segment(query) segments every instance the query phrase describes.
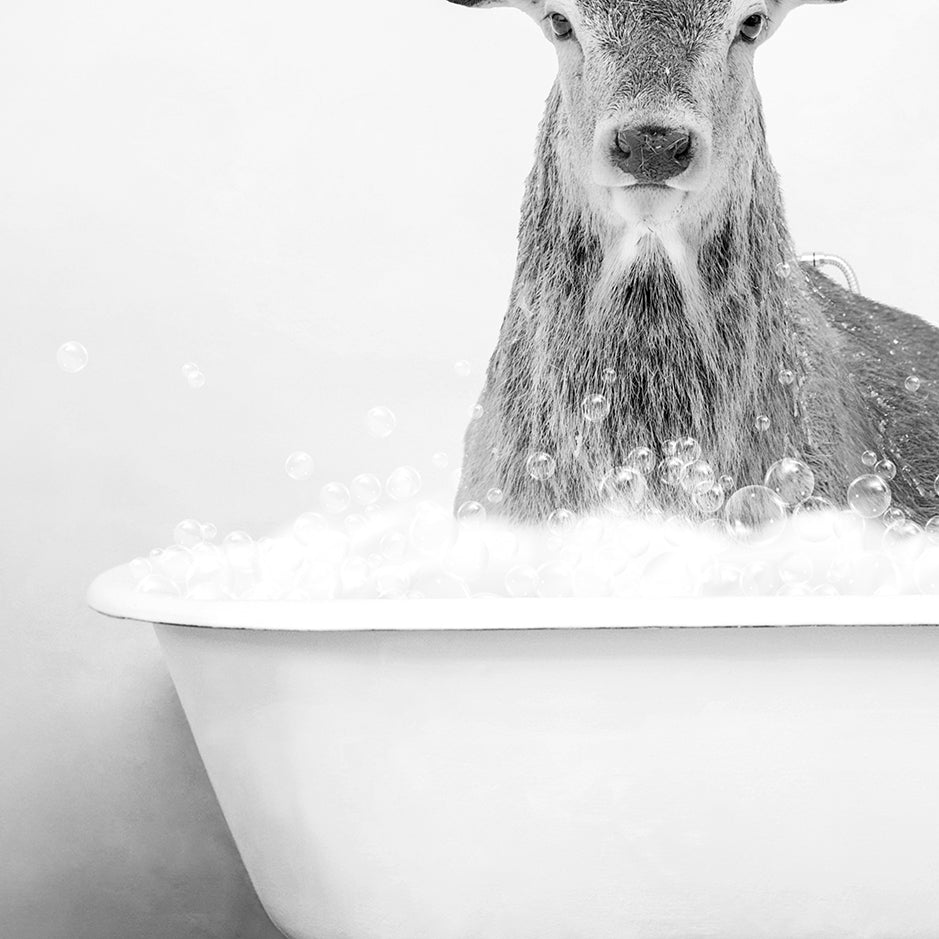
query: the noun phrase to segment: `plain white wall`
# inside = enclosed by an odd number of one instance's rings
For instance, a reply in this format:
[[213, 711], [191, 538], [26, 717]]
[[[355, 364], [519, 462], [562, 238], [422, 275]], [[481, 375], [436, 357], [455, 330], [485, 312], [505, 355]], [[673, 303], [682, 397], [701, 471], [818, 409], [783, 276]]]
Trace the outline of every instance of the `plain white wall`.
[[[0, 632], [0, 726], [5, 757], [0, 779], [0, 934], [24, 937], [272, 936], [246, 884], [153, 641], [146, 628], [107, 621], [84, 610], [83, 589], [96, 572], [170, 540], [174, 523], [189, 515], [262, 534], [314, 504], [321, 483], [410, 461], [437, 487], [447, 480], [429, 464], [437, 448], [454, 454], [503, 313], [513, 268], [517, 213], [537, 123], [553, 72], [553, 53], [526, 18], [513, 11], [470, 11], [436, 0], [317, 5], [310, 2], [53, 0], [8, 6], [0, 14], [0, 305], [5, 326], [2, 370], [2, 628]], [[854, 0], [842, 6], [799, 10], [760, 56], [759, 72], [774, 151], [799, 248], [841, 253], [855, 265], [866, 293], [936, 320], [937, 271], [933, 259], [939, 149], [932, 65], [939, 10], [932, 0]], [[386, 442], [367, 436], [361, 417], [376, 402], [397, 410], [400, 429]], [[92, 357], [85, 372], [67, 376], [55, 364], [56, 347], [71, 338], [85, 343]], [[285, 477], [282, 460], [294, 449], [308, 449], [318, 461], [315, 479], [301, 485]], [[189, 359], [200, 363], [208, 385], [193, 392], [179, 371]], [[475, 365], [470, 379], [458, 379], [451, 364], [464, 357]]]

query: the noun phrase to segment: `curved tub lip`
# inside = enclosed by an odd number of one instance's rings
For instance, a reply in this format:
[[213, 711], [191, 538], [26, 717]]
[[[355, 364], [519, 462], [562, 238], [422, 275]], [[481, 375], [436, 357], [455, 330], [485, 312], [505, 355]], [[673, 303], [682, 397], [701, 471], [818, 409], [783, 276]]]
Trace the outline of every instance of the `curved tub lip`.
[[645, 598], [568, 598], [382, 601], [374, 599], [323, 601], [258, 600], [203, 601], [138, 593], [128, 564], [105, 571], [94, 580], [87, 593], [87, 603], [98, 612], [111, 617], [160, 625], [279, 632], [483, 631], [582, 629], [745, 628], [829, 626], [939, 626], [939, 598], [929, 596], [749, 597]]

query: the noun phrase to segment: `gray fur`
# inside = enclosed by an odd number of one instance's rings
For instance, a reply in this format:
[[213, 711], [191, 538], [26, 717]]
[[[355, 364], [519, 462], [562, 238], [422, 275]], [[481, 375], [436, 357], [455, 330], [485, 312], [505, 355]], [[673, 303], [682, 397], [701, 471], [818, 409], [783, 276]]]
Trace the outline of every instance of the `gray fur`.
[[[580, 512], [602, 507], [601, 481], [636, 446], [649, 446], [661, 457], [666, 442], [688, 434], [696, 438], [717, 474], [730, 473], [740, 485], [762, 482], [767, 467], [782, 456], [799, 456], [816, 472], [816, 492], [842, 504], [850, 481], [869, 470], [860, 460], [867, 449], [889, 457], [899, 466], [893, 497], [920, 521], [939, 512], [933, 481], [939, 471], [938, 330], [919, 319], [849, 293], [808, 267], [781, 278], [777, 268], [794, 256], [775, 173], [767, 150], [761, 109], [748, 64], [742, 60], [714, 92], [715, 100], [702, 106], [700, 73], [679, 63], [712, 48], [729, 0], [579, 0], [579, 13], [608, 54], [588, 66], [626, 100], [651, 93], [675, 96], [706, 114], [714, 130], [716, 159], [721, 175], [708, 199], [708, 211], [687, 228], [701, 290], [689, 292], [656, 238], [646, 238], [632, 267], [611, 277], [607, 263], [618, 235], [592, 202], [575, 167], [593, 118], [578, 107], [590, 97], [596, 102], [598, 84], [578, 98], [559, 77], [548, 100], [522, 210], [517, 267], [510, 303], [480, 400], [484, 413], [468, 427], [458, 505], [473, 499], [484, 503], [491, 487], [503, 490], [504, 500], [488, 509], [521, 521], [540, 520], [559, 507]], [[694, 514], [688, 495], [653, 475], [648, 478], [652, 510]], [[605, 422], [588, 424], [580, 407], [585, 395], [605, 393], [613, 405]], [[547, 481], [534, 481], [525, 469], [528, 456], [543, 450], [556, 458], [557, 472]], [[675, 56], [668, 89], [662, 89], [661, 57]], [[904, 379], [914, 371], [924, 382], [916, 394], [904, 390]], [[798, 377], [791, 387], [778, 382], [780, 369], [791, 369]], [[650, 29], [658, 36], [665, 23], [667, 37], [648, 53]], [[611, 367], [619, 375], [613, 386], [604, 385], [601, 373]], [[756, 429], [757, 415], [771, 418], [767, 432]], [[647, 52], [629, 57], [638, 42]], [[732, 108], [718, 99], [736, 95]]]

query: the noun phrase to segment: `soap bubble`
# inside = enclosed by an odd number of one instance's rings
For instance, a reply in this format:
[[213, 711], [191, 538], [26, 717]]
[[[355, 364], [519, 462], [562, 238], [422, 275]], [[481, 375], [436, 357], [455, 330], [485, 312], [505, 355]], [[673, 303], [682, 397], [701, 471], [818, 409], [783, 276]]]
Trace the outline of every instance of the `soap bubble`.
[[476, 524], [480, 523], [486, 519], [486, 510], [484, 506], [476, 501], [471, 500], [461, 504], [458, 509], [456, 514], [457, 518], [461, 523]]
[[725, 500], [725, 490], [718, 484], [711, 485], [693, 490], [692, 499], [693, 504], [702, 512], [708, 515], [712, 515], [720, 510]]
[[833, 525], [835, 508], [832, 502], [823, 497], [811, 496], [797, 505], [793, 512], [793, 527], [797, 535], [806, 541], [817, 542], [825, 541], [833, 535], [834, 531]]
[[401, 531], [393, 530], [385, 534], [382, 538], [379, 545], [382, 555], [390, 561], [400, 561], [404, 559], [406, 553], [408, 541], [407, 536]]
[[544, 452], [537, 452], [528, 457], [526, 463], [526, 468], [529, 475], [534, 479], [538, 481], [543, 481], [552, 477], [556, 470], [556, 461], [554, 457]]
[[878, 461], [876, 451], [868, 450], [862, 454], [862, 463], [868, 467], [874, 467]]
[[346, 516], [343, 522], [346, 531], [351, 537], [355, 537], [365, 530], [369, 523], [368, 518], [362, 514], [354, 513]]
[[601, 394], [594, 394], [586, 396], [583, 400], [582, 405], [583, 414], [587, 421], [591, 423], [598, 423], [602, 421], [609, 415], [611, 407], [609, 400]]
[[889, 551], [895, 558], [900, 560], [906, 565], [913, 561], [925, 550], [927, 543], [922, 526], [911, 520], [905, 518], [889, 527], [883, 536], [882, 542], [884, 549]]
[[542, 598], [550, 598], [569, 597], [573, 595], [572, 569], [570, 565], [562, 561], [555, 560], [544, 563], [537, 570], [538, 581], [536, 591], [538, 596]]
[[296, 481], [300, 481], [308, 479], [312, 476], [314, 468], [313, 460], [310, 454], [302, 451], [295, 451], [288, 456], [285, 462], [285, 469], [287, 476]]
[[202, 540], [208, 542], [212, 541], [216, 538], [218, 533], [216, 525], [210, 522], [202, 523]]
[[440, 469], [448, 468], [449, 460], [448, 454], [442, 451], [438, 451], [432, 455], [432, 463], [435, 468]]
[[877, 463], [874, 468], [875, 473], [883, 479], [889, 481], [893, 480], [897, 474], [897, 466], [890, 460], [885, 458]]
[[321, 533], [329, 530], [329, 524], [324, 516], [314, 512], [302, 513], [294, 522], [292, 529], [295, 537], [303, 544], [310, 544]]
[[451, 546], [456, 537], [456, 528], [453, 517], [439, 505], [429, 502], [423, 502], [418, 505], [409, 530], [410, 541], [415, 550], [424, 555], [440, 555]]
[[575, 513], [568, 509], [564, 508], [560, 508], [551, 512], [547, 521], [549, 531], [556, 535], [564, 534], [571, 531], [577, 525], [577, 517]]
[[882, 520], [886, 527], [889, 528], [908, 519], [903, 509], [893, 506], [882, 515]]
[[769, 417], [764, 415], [761, 415], [756, 418], [755, 425], [756, 429], [761, 432], [765, 432], [771, 427], [771, 421]]
[[247, 571], [252, 569], [256, 559], [256, 546], [250, 535], [242, 531], [233, 531], [227, 535], [223, 541], [223, 549], [229, 565], [236, 571]]
[[198, 369], [187, 374], [186, 379], [189, 386], [194, 390], [198, 390], [204, 387], [206, 383], [206, 376]]
[[718, 482], [726, 495], [731, 494], [735, 489], [735, 480], [733, 476], [729, 474], [724, 474], [719, 477]]
[[700, 460], [702, 449], [698, 441], [692, 437], [683, 437], [678, 440], [675, 455], [680, 458], [683, 463], [692, 463]]
[[642, 475], [648, 475], [654, 470], [657, 462], [655, 454], [650, 448], [641, 446], [632, 449], [628, 454], [624, 465], [639, 471]]
[[714, 472], [709, 463], [700, 459], [695, 460], [683, 466], [680, 476], [680, 482], [683, 489], [687, 492], [693, 494], [699, 491], [713, 488], [715, 481]]
[[776, 493], [764, 486], [748, 486], [737, 491], [727, 500], [724, 511], [729, 532], [736, 540], [748, 544], [762, 544], [773, 540], [781, 534], [785, 524], [785, 506]]
[[939, 516], [934, 516], [928, 520], [925, 526], [925, 532], [930, 542], [933, 544], [939, 545]]
[[186, 362], [181, 368], [182, 375], [186, 378], [195, 373], [201, 372], [199, 366], [193, 362]]
[[156, 595], [177, 596], [181, 595], [180, 587], [171, 579], [161, 574], [150, 574], [141, 579], [137, 584], [136, 589], [138, 593]]
[[371, 409], [367, 412], [366, 419], [366, 425], [369, 432], [372, 436], [379, 438], [386, 438], [392, 434], [396, 426], [397, 421], [393, 412], [386, 407], [379, 406]]
[[373, 474], [365, 473], [356, 476], [352, 481], [350, 487], [350, 494], [357, 504], [361, 506], [368, 506], [377, 503], [381, 497], [382, 491], [382, 485], [380, 479]]
[[660, 463], [659, 472], [661, 479], [668, 485], [677, 487], [681, 483], [685, 465], [679, 456], [675, 455], [666, 458]]
[[790, 506], [801, 502], [810, 497], [814, 491], [815, 481], [814, 472], [804, 463], [794, 458], [785, 458], [773, 464], [767, 472], [764, 481], [766, 487], [776, 493], [783, 502]]
[[779, 383], [785, 386], [789, 386], [793, 384], [795, 380], [795, 375], [792, 370], [783, 368], [785, 369], [780, 370], [778, 374], [778, 379]]
[[58, 348], [56, 357], [58, 366], [64, 371], [72, 374], [80, 372], [87, 366], [89, 356], [87, 350], [80, 342], [70, 341], [63, 344]]
[[203, 531], [202, 527], [198, 521], [192, 519], [188, 519], [177, 524], [174, 530], [174, 544], [186, 547], [191, 547], [200, 543], [203, 539]]
[[470, 416], [472, 421], [477, 421], [481, 419], [485, 412], [485, 410], [482, 404], [477, 403], [472, 409]]
[[471, 373], [472, 370], [471, 365], [467, 360], [459, 360], [454, 365], [454, 370], [459, 377], [468, 377]]
[[489, 503], [494, 504], [500, 504], [504, 499], [504, 493], [502, 489], [498, 488], [492, 488], [488, 490], [486, 498]]
[[417, 496], [422, 486], [422, 480], [420, 474], [414, 467], [405, 465], [397, 468], [391, 473], [386, 482], [386, 492], [391, 499], [398, 502], [407, 501]]
[[791, 275], [793, 269], [791, 264], [787, 261], [783, 261], [776, 265], [775, 269], [777, 276], [781, 279], [788, 279]]
[[538, 578], [537, 569], [527, 565], [518, 565], [508, 570], [504, 578], [505, 589], [509, 596], [516, 598], [533, 597], [537, 594]]
[[647, 494], [647, 483], [642, 473], [630, 466], [623, 466], [615, 469], [604, 477], [600, 487], [600, 495], [610, 503], [610, 507], [615, 511], [624, 512], [635, 508], [641, 504]]
[[193, 568], [193, 556], [187, 548], [180, 545], [175, 545], [165, 549], [153, 567], [173, 580], [179, 582], [184, 582], [189, 576]]
[[615, 369], [611, 367], [603, 369], [602, 376], [603, 384], [609, 385], [613, 384], [617, 378], [617, 373]]
[[324, 485], [320, 491], [320, 504], [325, 511], [331, 514], [341, 514], [347, 510], [351, 502], [351, 495], [348, 488], [340, 482], [333, 481]]
[[890, 506], [892, 499], [892, 495], [889, 485], [881, 476], [872, 474], [859, 477], [853, 481], [849, 487], [847, 495], [850, 508], [860, 517], [870, 519], [882, 516]]
[[904, 384], [905, 390], [911, 393], [915, 393], [920, 389], [922, 382], [921, 378], [914, 373], [906, 378]]

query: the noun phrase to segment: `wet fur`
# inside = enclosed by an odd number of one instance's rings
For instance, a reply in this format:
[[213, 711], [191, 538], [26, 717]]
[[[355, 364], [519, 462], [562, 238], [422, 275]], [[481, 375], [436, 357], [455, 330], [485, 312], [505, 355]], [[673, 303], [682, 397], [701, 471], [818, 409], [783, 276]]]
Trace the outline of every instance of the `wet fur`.
[[[480, 400], [484, 413], [468, 427], [458, 505], [471, 499], [485, 503], [490, 488], [503, 489], [504, 500], [488, 510], [520, 520], [541, 520], [558, 507], [582, 512], [602, 505], [601, 480], [637, 446], [648, 446], [661, 456], [664, 443], [683, 435], [695, 436], [716, 473], [733, 475], [739, 485], [761, 482], [767, 468], [783, 455], [799, 456], [816, 471], [816, 492], [841, 504], [850, 481], [866, 471], [860, 456], [869, 448], [894, 459], [901, 472], [892, 484], [895, 499], [921, 521], [939, 511], [932, 481], [939, 470], [939, 431], [936, 419], [939, 331], [919, 319], [850, 294], [813, 270], [795, 268], [789, 279], [778, 276], [777, 265], [794, 256], [757, 102], [747, 133], [756, 141], [751, 161], [738, 166], [727, 196], [702, 223], [688, 249], [692, 270], [679, 270], [652, 235], [643, 240], [636, 263], [622, 270], [617, 261], [617, 234], [590, 206], [565, 153], [566, 116], [557, 84], [550, 95], [523, 204], [517, 269], [510, 302]], [[696, 514], [686, 493], [652, 476], [648, 509]], [[534, 481], [525, 469], [528, 456], [541, 450], [555, 456], [558, 470], [548, 481]], [[613, 408], [605, 421], [590, 425], [582, 414], [581, 401], [594, 392], [609, 396]], [[902, 382], [914, 370], [924, 381], [918, 394], [906, 393]], [[782, 368], [794, 370], [797, 382], [787, 388], [777, 379]], [[602, 372], [612, 366], [619, 376], [612, 386], [603, 385]], [[771, 418], [769, 431], [756, 430], [758, 415]]]

